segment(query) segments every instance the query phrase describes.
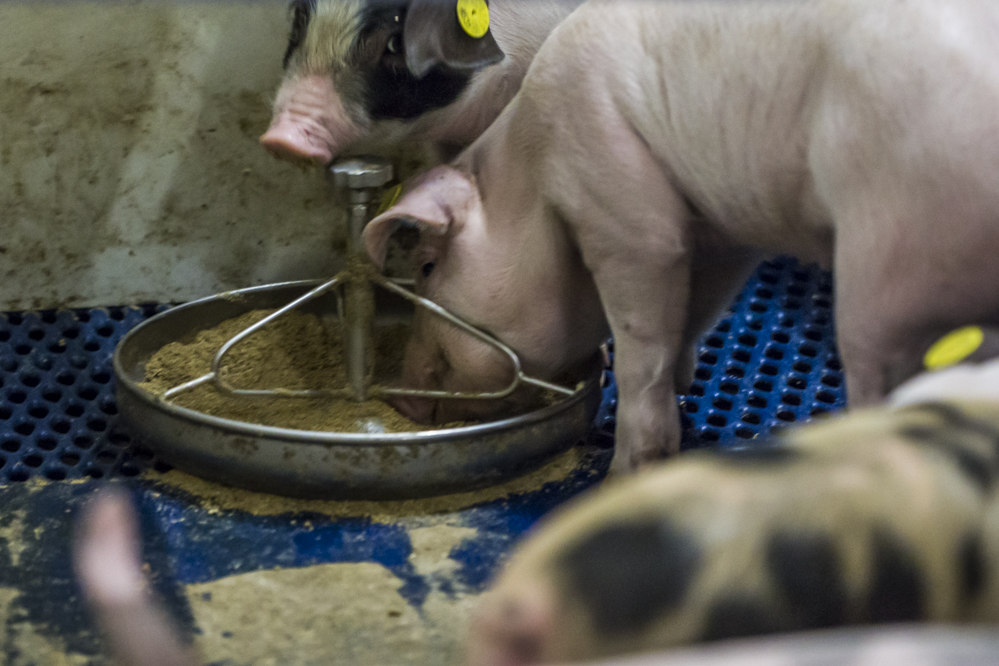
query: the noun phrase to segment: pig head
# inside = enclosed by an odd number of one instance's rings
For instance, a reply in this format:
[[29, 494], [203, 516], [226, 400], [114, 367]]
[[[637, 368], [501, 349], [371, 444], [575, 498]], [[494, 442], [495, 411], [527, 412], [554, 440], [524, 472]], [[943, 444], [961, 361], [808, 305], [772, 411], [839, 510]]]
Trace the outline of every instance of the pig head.
[[[552, 220], [522, 173], [497, 173], [495, 178], [480, 179], [459, 168], [441, 165], [421, 177], [392, 209], [368, 223], [363, 235], [370, 258], [383, 265], [388, 239], [401, 224], [416, 226], [420, 239], [412, 253], [417, 293], [504, 342], [518, 354], [525, 373], [544, 379], [574, 382], [588, 365], [608, 332], [595, 287], [565, 229]], [[427, 310], [418, 308], [404, 360], [402, 382], [412, 388], [476, 392], [502, 389], [513, 379], [513, 366], [503, 354]], [[503, 408], [502, 404], [447, 400], [434, 404], [424, 400], [403, 400], [396, 406], [413, 419], [441, 423], [464, 419], [483, 418]], [[483, 182], [503, 183], [502, 196], [485, 194], [479, 189]]]
[[491, 28], [483, 36], [473, 37], [464, 30], [457, 19], [455, 0], [292, 0], [292, 30], [284, 58], [285, 76], [275, 100], [272, 123], [260, 141], [274, 156], [296, 162], [326, 164], [347, 148], [376, 148], [409, 138], [432, 141], [448, 147], [468, 145], [492, 122], [516, 92], [530, 62], [547, 33], [582, 0], [496, 1], [490, 4]]

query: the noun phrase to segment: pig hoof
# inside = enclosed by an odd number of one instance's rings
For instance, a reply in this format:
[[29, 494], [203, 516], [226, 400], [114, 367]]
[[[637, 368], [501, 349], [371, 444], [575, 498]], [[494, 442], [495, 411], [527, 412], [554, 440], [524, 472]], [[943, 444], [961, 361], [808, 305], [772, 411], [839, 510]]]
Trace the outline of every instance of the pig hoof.
[[644, 466], [646, 467], [651, 463], [647, 462], [643, 462], [641, 458], [637, 456], [631, 456], [616, 454], [610, 466], [608, 473], [608, 477], [627, 477], [640, 470]]
[[627, 476], [639, 471], [657, 466], [677, 453], [670, 450], [663, 449], [644, 452], [637, 452], [629, 455], [619, 451], [615, 454], [608, 472], [608, 477]]

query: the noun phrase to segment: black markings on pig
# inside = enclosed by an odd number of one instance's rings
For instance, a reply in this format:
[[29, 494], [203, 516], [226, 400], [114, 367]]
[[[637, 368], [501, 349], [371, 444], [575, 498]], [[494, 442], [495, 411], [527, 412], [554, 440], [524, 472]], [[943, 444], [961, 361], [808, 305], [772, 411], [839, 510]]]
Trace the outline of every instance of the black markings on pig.
[[916, 621], [925, 619], [925, 579], [911, 550], [896, 537], [884, 529], [879, 529], [871, 536], [872, 562], [871, 578], [866, 607], [868, 622], [879, 623]]
[[966, 600], [974, 600], [985, 587], [986, 567], [985, 555], [980, 534], [976, 533], [969, 533], [962, 542], [959, 558], [962, 592]]
[[945, 422], [948, 427], [977, 434], [988, 439], [993, 445], [995, 451], [999, 451], [999, 429], [990, 423], [971, 417], [949, 403], [923, 403], [917, 407], [921, 410], [935, 414]]
[[388, 34], [388, 45], [394, 45], [391, 52], [388, 47], [378, 63], [364, 74], [366, 94], [365, 107], [373, 120], [411, 120], [429, 111], [450, 105], [464, 92], [472, 77], [472, 71], [458, 71], [442, 66], [433, 67], [421, 79], [414, 76], [406, 64], [405, 50], [406, 46], [402, 36], [408, 2], [383, 2], [373, 2], [366, 11], [361, 39], [363, 40], [376, 33]]
[[840, 560], [835, 544], [828, 536], [820, 534], [786, 534], [778, 533], [771, 538], [767, 548], [767, 564], [779, 592], [791, 614], [794, 629], [812, 629], [843, 625], [847, 619], [847, 593]]
[[783, 621], [773, 606], [757, 599], [744, 596], [732, 596], [719, 599], [711, 607], [706, 618], [701, 641], [714, 641], [740, 637], [769, 634], [789, 630], [787, 623]]
[[702, 563], [701, 550], [691, 537], [662, 519], [632, 523], [609, 525], [592, 534], [564, 554], [560, 563], [575, 596], [585, 604], [597, 631], [608, 635], [637, 632], [667, 612], [680, 606]]
[[417, 79], [406, 71], [382, 67], [378, 67], [367, 75], [367, 108], [372, 118], [376, 120], [396, 119], [401, 120], [411, 120], [429, 111], [447, 106], [455, 101], [465, 90], [471, 78], [470, 74], [455, 72], [438, 68], [432, 69], [423, 79]]
[[[953, 458], [961, 470], [983, 490], [989, 491], [995, 482], [998, 473], [996, 460], [999, 449], [999, 430], [990, 424], [970, 417], [953, 406], [943, 403], [924, 403], [909, 409], [930, 413], [941, 419], [942, 424], [934, 426], [911, 425], [901, 428], [900, 434], [915, 441], [937, 447]], [[992, 445], [993, 455], [988, 456], [972, 447], [967, 440], [970, 436], [984, 438]]]
[[286, 69], [292, 56], [300, 46], [306, 35], [309, 23], [316, 6], [316, 0], [292, 0], [290, 7], [293, 16], [292, 23], [292, 27], [286, 51], [283, 58], [283, 67]]
[[[450, 105], [465, 91], [473, 75], [473, 69], [459, 71], [442, 65], [434, 67], [418, 79], [407, 66], [403, 32], [410, 0], [367, 0], [360, 16], [361, 30], [351, 47], [352, 53], [341, 55], [353, 63], [346, 72], [330, 72], [338, 89], [345, 97], [361, 102], [369, 117], [375, 120], [411, 120], [429, 111]], [[317, 11], [317, 0], [292, 0], [290, 7], [293, 15], [291, 32], [283, 61], [286, 70], [301, 46]], [[353, 90], [360, 83], [364, 93], [344, 94], [348, 90]]]
[[993, 481], [993, 474], [991, 462], [977, 453], [966, 448], [959, 432], [947, 429], [946, 426], [931, 426], [913, 425], [900, 428], [900, 434], [907, 438], [937, 447], [952, 458], [964, 474], [970, 478], [980, 489], [987, 491], [991, 488]]

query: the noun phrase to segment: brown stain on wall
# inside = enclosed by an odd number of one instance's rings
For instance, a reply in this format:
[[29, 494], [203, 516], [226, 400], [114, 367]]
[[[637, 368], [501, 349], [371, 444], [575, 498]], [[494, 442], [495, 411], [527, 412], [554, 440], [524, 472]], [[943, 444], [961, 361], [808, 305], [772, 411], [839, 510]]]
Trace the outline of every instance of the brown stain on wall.
[[[270, 157], [256, 141], [269, 123], [271, 102], [281, 77], [280, 61], [288, 28], [284, 3], [222, 4], [27, 3], [0, 6], [0, 279], [0, 309], [30, 309], [68, 305], [120, 304], [140, 300], [177, 301], [236, 287], [332, 274], [340, 263], [336, 248], [342, 246], [344, 211], [336, 205], [321, 170], [304, 171]], [[120, 277], [99, 290], [94, 285], [97, 261], [117, 262], [109, 270]], [[149, 168], [149, 174], [136, 178], [136, 169]]]

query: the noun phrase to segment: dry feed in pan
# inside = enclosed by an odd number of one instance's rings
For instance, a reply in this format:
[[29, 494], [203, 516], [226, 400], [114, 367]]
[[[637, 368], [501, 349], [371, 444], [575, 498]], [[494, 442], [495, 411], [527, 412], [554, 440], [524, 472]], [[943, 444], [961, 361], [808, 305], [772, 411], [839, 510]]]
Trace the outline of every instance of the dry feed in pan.
[[[315, 315], [291, 311], [232, 348], [221, 369], [230, 384], [241, 389], [289, 389], [293, 390], [339, 388], [347, 386], [341, 333], [337, 324], [327, 325]], [[440, 426], [422, 426], [409, 420], [378, 399], [360, 403], [342, 399], [295, 399], [272, 397], [255, 398], [226, 396], [219, 392], [212, 383], [181, 394], [173, 400], [175, 404], [217, 417], [275, 427], [326, 432], [366, 432], [370, 421], [380, 422], [387, 432], [415, 432]], [[273, 310], [255, 310], [198, 333], [193, 339], [169, 343], [154, 354], [146, 366], [143, 388], [157, 395], [209, 372], [214, 355], [228, 339], [270, 314]], [[375, 339], [378, 376], [398, 374], [407, 332], [406, 324], [377, 328]]]

